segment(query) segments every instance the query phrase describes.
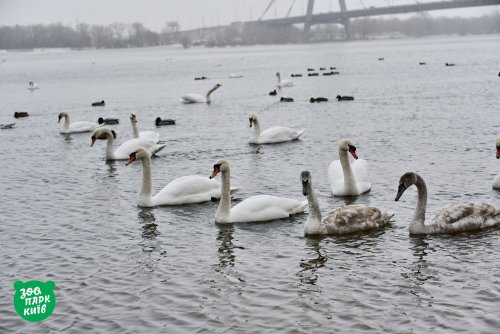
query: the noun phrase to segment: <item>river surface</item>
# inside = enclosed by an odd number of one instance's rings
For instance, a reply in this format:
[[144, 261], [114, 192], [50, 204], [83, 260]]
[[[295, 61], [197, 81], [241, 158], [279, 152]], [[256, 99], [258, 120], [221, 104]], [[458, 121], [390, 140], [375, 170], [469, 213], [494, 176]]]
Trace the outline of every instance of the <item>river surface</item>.
[[[500, 36], [484, 36], [213, 49], [150, 48], [146, 49], [76, 51], [50, 50], [21, 53], [0, 53], [0, 92], [1, 98], [0, 123], [17, 123], [13, 129], [1, 130], [0, 285], [0, 333], [459, 333], [497, 333], [500, 326], [500, 229], [446, 236], [410, 237], [407, 230], [416, 204], [416, 188], [409, 188], [398, 203], [394, 201], [401, 174], [415, 170], [428, 182], [428, 216], [444, 205], [464, 201], [485, 201], [500, 207], [500, 193], [491, 189], [493, 179], [500, 171], [500, 162], [495, 157], [495, 137], [499, 134]], [[142, 209], [136, 206], [143, 168], [138, 162], [126, 167], [124, 161], [105, 162], [103, 140], [92, 147], [89, 133], [61, 135], [57, 115], [64, 110], [73, 120], [97, 121], [99, 116], [120, 118], [120, 124], [111, 127], [118, 133], [118, 143], [131, 138], [130, 113], [136, 113], [140, 130], [157, 130], [167, 145], [153, 160], [153, 188], [155, 193], [177, 176], [193, 174], [209, 177], [214, 163], [223, 158], [231, 163], [231, 183], [242, 190], [233, 197], [233, 204], [255, 194], [268, 194], [304, 200], [298, 174], [309, 169], [323, 213], [347, 203], [366, 203], [395, 212], [393, 224], [384, 230], [345, 237], [306, 238], [302, 231], [308, 213], [277, 221], [228, 225], [214, 224], [216, 202], [182, 206]], [[332, 197], [328, 184], [327, 167], [338, 155], [338, 140], [350, 136], [360, 157], [368, 162], [373, 189], [368, 194], [349, 199]], [[12, 301], [15, 280], [55, 281], [57, 305], [52, 316], [40, 323], [28, 323], [14, 312]], [[258, 114], [263, 129], [276, 125], [307, 129], [301, 140], [277, 145], [249, 146], [248, 113]], [[204, 93], [217, 82], [223, 86], [212, 95], [212, 104], [184, 105], [178, 98], [189, 92]], [[277, 72], [296, 83], [273, 97], [267, 94], [275, 87]], [[336, 67], [340, 75], [307, 77], [307, 68]], [[154, 127], [155, 117], [176, 119], [176, 126]], [[354, 102], [336, 102], [337, 94], [355, 96]], [[328, 103], [308, 103], [314, 95], [330, 98]], [[12, 118], [15, 111], [27, 111], [31, 116], [20, 120]], [[28, 80], [34, 80], [41, 88], [32, 92], [26, 89]], [[106, 107], [92, 108], [90, 103], [105, 99]], [[279, 96], [294, 97], [294, 103], [279, 103]], [[229, 79], [230, 73], [241, 73], [243, 78]], [[291, 73], [302, 73], [302, 78], [290, 78]]]

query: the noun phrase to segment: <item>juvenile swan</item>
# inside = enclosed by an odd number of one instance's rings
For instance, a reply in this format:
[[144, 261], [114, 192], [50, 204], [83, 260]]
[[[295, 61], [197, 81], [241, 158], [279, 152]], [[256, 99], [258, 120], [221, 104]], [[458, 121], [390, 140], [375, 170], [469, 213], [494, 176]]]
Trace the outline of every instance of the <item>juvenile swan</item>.
[[489, 227], [500, 225], [500, 211], [491, 205], [483, 202], [479, 203], [466, 203], [452, 204], [437, 211], [429, 224], [425, 224], [425, 219], [427, 196], [427, 190], [426, 185], [422, 177], [415, 173], [411, 172], [407, 172], [400, 178], [398, 190], [395, 201], [398, 201], [406, 189], [413, 185], [417, 186], [418, 199], [417, 204], [409, 229], [410, 235], [417, 234], [449, 234], [453, 233], [478, 230]]
[[[328, 170], [328, 176], [332, 192], [334, 196], [354, 196], [359, 195], [368, 191], [371, 189], [371, 182], [368, 174], [368, 170], [366, 161], [362, 159], [358, 159], [356, 152], [356, 148], [351, 139], [341, 139], [339, 146], [339, 160], [336, 160], [331, 163]], [[348, 157], [348, 151], [354, 157], [355, 161], [351, 164]]]
[[[500, 174], [498, 174], [494, 179], [492, 187], [495, 189], [500, 189]], [[500, 137], [499, 135], [496, 139], [496, 158], [499, 159], [500, 159]]]
[[249, 127], [253, 127], [253, 133], [249, 143], [254, 144], [268, 144], [277, 143], [295, 140], [297, 139], [304, 133], [305, 129], [297, 130], [292, 129], [287, 127], [279, 126], [272, 127], [261, 132], [260, 124], [256, 115], [251, 113], [249, 116]]
[[329, 234], [336, 235], [340, 235], [381, 228], [389, 224], [390, 219], [393, 215], [375, 207], [364, 205], [348, 205], [340, 207], [329, 213], [324, 217], [322, 217], [318, 202], [316, 198], [311, 179], [311, 175], [309, 171], [302, 171], [300, 177], [303, 189], [302, 192], [307, 198], [309, 205], [309, 215], [304, 227], [304, 233], [307, 235], [324, 235]]
[[211, 102], [210, 97], [211, 94], [220, 87], [221, 87], [221, 84], [217, 84], [207, 92], [205, 97], [199, 94], [193, 93], [191, 93], [181, 97], [180, 101], [183, 103], [209, 103]]
[[[173, 180], [169, 183], [159, 192], [154, 196], [152, 196], [152, 167], [149, 151], [142, 147], [140, 147], [130, 154], [126, 166], [137, 160], [142, 160], [143, 172], [142, 184], [137, 204], [140, 207], [151, 207], [165, 205], [179, 205], [204, 202], [209, 201], [213, 198], [220, 198], [220, 193], [221, 186], [219, 182], [196, 175], [189, 175], [180, 177]], [[239, 188], [232, 188], [230, 192], [236, 192]]]
[[272, 220], [286, 218], [293, 214], [303, 212], [307, 205], [307, 201], [299, 201], [292, 199], [267, 195], [258, 195], [248, 198], [231, 208], [230, 190], [230, 170], [229, 163], [224, 160], [220, 160], [214, 166], [210, 178], [215, 177], [219, 172], [222, 174], [221, 195], [221, 199], [215, 215], [215, 222], [220, 223], [255, 222]]

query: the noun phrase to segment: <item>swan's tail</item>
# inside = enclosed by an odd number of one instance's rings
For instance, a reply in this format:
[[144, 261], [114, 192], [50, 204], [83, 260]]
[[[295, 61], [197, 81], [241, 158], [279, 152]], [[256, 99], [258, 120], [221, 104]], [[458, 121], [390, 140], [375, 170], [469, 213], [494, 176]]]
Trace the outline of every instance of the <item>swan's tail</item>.
[[237, 193], [240, 189], [241, 188], [235, 187], [231, 187], [230, 189], [230, 193], [232, 194]]
[[308, 200], [305, 200], [300, 202], [300, 205], [299, 205], [292, 210], [291, 214], [301, 213], [305, 211], [305, 210], [308, 205]]
[[306, 128], [299, 130], [297, 133], [296, 139], [297, 138], [298, 138], [304, 133], [305, 129]]
[[162, 150], [166, 145], [167, 144], [159, 144], [155, 145], [155, 146], [152, 151], [152, 155], [153, 155]]

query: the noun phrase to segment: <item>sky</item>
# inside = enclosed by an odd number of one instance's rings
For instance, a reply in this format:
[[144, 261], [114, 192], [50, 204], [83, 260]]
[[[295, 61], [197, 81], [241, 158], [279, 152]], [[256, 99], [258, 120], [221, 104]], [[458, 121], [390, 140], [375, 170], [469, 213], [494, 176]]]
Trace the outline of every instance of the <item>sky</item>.
[[[0, 26], [59, 23], [74, 26], [78, 23], [99, 24], [105, 25], [118, 22], [123, 23], [131, 23], [138, 22], [143, 23], [146, 28], [159, 32], [165, 27], [168, 21], [176, 21], [180, 24], [181, 30], [192, 29], [207, 26], [224, 25], [236, 21], [258, 20], [271, 0], [0, 0]], [[307, 0], [276, 0], [274, 4], [263, 18], [285, 17], [292, 4], [291, 16], [304, 15], [307, 7]], [[460, 16], [464, 17], [479, 16], [500, 11], [500, 6], [488, 6], [463, 9], [434, 11], [428, 13], [434, 16]], [[347, 9], [360, 9], [371, 6], [380, 7], [390, 4], [414, 4], [416, 0], [346, 0]], [[315, 0], [314, 13], [319, 13], [339, 10], [338, 0]], [[431, 0], [419, 0], [419, 2], [431, 2]]]

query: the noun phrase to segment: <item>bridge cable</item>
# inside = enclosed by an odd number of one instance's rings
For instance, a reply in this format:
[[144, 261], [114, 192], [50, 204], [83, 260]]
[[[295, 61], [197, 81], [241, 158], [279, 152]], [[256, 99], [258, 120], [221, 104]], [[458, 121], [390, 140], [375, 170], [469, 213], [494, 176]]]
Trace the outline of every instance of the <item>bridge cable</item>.
[[265, 10], [261, 16], [258, 20], [259, 21], [261, 21], [263, 17], [274, 3], [277, 0], [271, 0]]

